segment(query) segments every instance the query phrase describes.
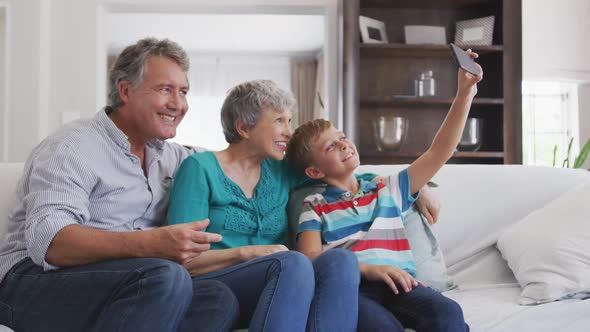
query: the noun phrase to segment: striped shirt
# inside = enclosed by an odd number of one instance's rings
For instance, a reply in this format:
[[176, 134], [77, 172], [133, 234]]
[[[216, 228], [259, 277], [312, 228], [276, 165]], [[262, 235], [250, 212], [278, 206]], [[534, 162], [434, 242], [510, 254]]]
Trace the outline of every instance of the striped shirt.
[[304, 200], [301, 214], [299, 219], [298, 234], [305, 231], [320, 231], [322, 238], [322, 247], [324, 251], [334, 248], [341, 248], [348, 249], [354, 252], [360, 262], [376, 265], [391, 265], [402, 269], [415, 277], [416, 266], [404, 228], [402, 213], [409, 209], [417, 197], [411, 194], [410, 183], [407, 168], [395, 176], [389, 176], [384, 183], [360, 180], [359, 191], [356, 195], [352, 193], [329, 185], [324, 192], [311, 195]]
[[76, 224], [108, 231], [128, 231], [149, 229], [163, 225], [166, 217], [169, 193], [174, 175], [182, 160], [194, 152], [179, 145], [157, 140], [148, 143], [145, 149], [146, 178], [139, 159], [131, 153], [127, 136], [116, 126], [104, 111], [100, 111], [91, 119], [79, 120], [65, 126], [41, 142], [32, 152], [25, 164], [23, 174], [16, 187], [16, 204], [9, 216], [8, 229], [0, 250], [0, 281], [11, 267], [28, 256], [38, 265], [43, 266], [46, 271], [58, 268], [45, 262], [46, 252], [55, 235], [66, 226]]

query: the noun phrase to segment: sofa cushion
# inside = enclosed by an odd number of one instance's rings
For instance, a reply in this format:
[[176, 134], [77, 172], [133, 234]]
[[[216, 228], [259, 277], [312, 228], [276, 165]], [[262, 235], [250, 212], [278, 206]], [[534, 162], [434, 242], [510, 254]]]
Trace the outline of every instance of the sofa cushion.
[[406, 232], [416, 264], [416, 278], [430, 287], [440, 292], [450, 290], [457, 287], [453, 280], [448, 276], [444, 258], [437, 239], [428, 223], [419, 211], [415, 205], [404, 214], [404, 224]]
[[497, 245], [503, 256], [507, 261], [522, 289], [519, 304], [538, 304], [571, 297], [586, 297], [590, 291], [590, 236], [590, 205], [586, 202], [590, 196], [590, 184], [585, 184], [562, 195], [542, 208], [532, 212], [523, 219], [509, 228], [500, 235]]

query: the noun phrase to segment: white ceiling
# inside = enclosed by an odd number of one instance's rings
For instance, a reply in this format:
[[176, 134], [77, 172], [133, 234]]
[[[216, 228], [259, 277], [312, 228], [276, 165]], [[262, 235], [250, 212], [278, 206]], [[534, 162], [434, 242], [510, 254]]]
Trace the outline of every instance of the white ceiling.
[[301, 54], [318, 52], [324, 45], [324, 15], [287, 15], [265, 14], [197, 14], [111, 13], [107, 15], [105, 24], [107, 45], [110, 54], [117, 53], [127, 45], [131, 44], [139, 39], [149, 36], [160, 38], [169, 38], [181, 44], [189, 53], [202, 54], [259, 54], [263, 53], [278, 54]]

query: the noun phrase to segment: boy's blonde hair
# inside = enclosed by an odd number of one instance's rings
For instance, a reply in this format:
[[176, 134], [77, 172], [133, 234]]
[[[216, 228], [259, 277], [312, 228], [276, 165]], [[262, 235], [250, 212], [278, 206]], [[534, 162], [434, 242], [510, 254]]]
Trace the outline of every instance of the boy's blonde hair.
[[290, 165], [297, 171], [304, 173], [306, 168], [312, 165], [312, 157], [311, 144], [325, 131], [329, 129], [332, 125], [330, 121], [323, 119], [316, 119], [307, 122], [298, 127], [294, 132], [291, 139], [288, 143], [285, 157]]

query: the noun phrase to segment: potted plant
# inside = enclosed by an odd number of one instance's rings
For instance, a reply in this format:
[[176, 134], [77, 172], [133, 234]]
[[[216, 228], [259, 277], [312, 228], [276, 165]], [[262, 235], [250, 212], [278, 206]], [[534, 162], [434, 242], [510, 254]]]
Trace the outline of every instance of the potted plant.
[[[584, 145], [580, 151], [577, 157], [575, 157], [572, 168], [581, 168], [587, 158], [590, 151], [590, 138]], [[573, 141], [573, 136], [569, 142], [566, 157], [563, 161], [561, 167], [565, 167], [570, 168], [570, 157]], [[553, 151], [553, 167], [556, 167], [557, 163], [557, 152], [558, 148], [555, 144]]]

